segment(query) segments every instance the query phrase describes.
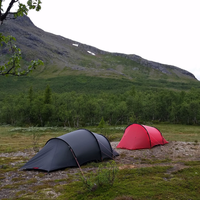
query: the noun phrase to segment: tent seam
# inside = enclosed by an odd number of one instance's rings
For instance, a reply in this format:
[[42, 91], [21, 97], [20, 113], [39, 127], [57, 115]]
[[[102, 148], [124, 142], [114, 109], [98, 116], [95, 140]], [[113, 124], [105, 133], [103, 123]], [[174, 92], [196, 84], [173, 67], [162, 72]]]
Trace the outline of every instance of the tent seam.
[[152, 149], [151, 138], [147, 129], [141, 124], [140, 124], [146, 131], [149, 138], [150, 145], [150, 149], [151, 147]]
[[[86, 130], [87, 131], [91, 134], [92, 134], [92, 135], [95, 139], [99, 148], [100, 156], [101, 161], [102, 159], [102, 154], [100, 146], [98, 140], [93, 133], [93, 132], [90, 131], [86, 129], [82, 129], [82, 130]], [[80, 130], [81, 130], [81, 129], [80, 128]]]

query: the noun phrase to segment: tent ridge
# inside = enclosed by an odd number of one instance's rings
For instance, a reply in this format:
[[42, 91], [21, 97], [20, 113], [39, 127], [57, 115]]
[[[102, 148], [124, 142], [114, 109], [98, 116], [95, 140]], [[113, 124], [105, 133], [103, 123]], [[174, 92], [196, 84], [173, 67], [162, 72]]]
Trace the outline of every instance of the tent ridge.
[[[58, 138], [52, 138], [47, 141], [45, 145], [51, 140], [53, 140], [57, 139], [61, 141], [62, 141], [68, 145], [69, 149], [73, 152], [72, 155], [74, 156], [75, 156], [74, 159], [76, 156], [76, 158], [77, 160], [77, 156], [76, 155], [72, 148], [66, 141], [62, 139], [57, 137]], [[74, 154], [74, 155], [73, 155], [73, 154]]]
[[99, 150], [101, 161], [102, 159], [102, 154], [100, 146], [98, 141], [94, 134], [90, 131], [86, 129], [79, 129], [81, 130], [85, 130], [89, 132], [95, 139], [97, 143]]
[[152, 147], [151, 140], [148, 130], [146, 129], [144, 125], [141, 124], [141, 126], [145, 129], [147, 133], [149, 138], [150, 148]]

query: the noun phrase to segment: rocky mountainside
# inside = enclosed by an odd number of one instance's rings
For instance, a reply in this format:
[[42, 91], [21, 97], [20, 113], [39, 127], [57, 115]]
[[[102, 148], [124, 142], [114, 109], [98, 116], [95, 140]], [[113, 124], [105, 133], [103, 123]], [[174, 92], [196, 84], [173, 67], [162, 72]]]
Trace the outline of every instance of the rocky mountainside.
[[[33, 59], [40, 59], [44, 61], [44, 66], [37, 69], [34, 73], [40, 77], [50, 77], [70, 75], [70, 74], [77, 75], [82, 74], [92, 76], [135, 79], [135, 78], [140, 77], [155, 79], [169, 79], [184, 80], [182, 79], [196, 80], [195, 76], [191, 73], [187, 71], [174, 66], [159, 63], [147, 60], [139, 56], [132, 54], [131, 55], [119, 53], [112, 53], [100, 50], [100, 49], [65, 38], [61, 36], [52, 34], [44, 31], [35, 26], [27, 16], [23, 16], [13, 20], [7, 20], [0, 27], [0, 32], [6, 35], [13, 35], [17, 40], [17, 46], [22, 49], [24, 64]], [[8, 51], [5, 47], [0, 50], [1, 63], [5, 60], [8, 53]]]

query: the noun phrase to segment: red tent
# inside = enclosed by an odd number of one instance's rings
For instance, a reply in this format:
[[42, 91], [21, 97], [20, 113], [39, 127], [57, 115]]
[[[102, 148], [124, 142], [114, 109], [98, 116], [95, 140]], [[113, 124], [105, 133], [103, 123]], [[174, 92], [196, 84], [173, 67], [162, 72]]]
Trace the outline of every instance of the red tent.
[[163, 145], [168, 143], [164, 138], [161, 133], [157, 128], [139, 124], [131, 124], [126, 128], [123, 136], [121, 140], [117, 146], [117, 148], [128, 149], [133, 150], [138, 149], [142, 149], [151, 148], [154, 146], [159, 145]]

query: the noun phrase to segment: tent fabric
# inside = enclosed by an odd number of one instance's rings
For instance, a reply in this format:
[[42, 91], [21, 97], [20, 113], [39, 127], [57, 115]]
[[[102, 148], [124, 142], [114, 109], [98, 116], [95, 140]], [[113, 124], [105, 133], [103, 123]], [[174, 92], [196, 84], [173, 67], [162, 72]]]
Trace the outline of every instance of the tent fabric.
[[113, 150], [108, 140], [105, 136], [91, 132], [86, 129], [80, 129], [75, 131], [74, 131], [58, 137], [57, 138], [53, 138], [47, 141], [44, 147], [32, 158], [23, 166], [19, 169], [34, 169], [48, 171], [48, 172], [69, 167], [78, 167], [78, 165], [82, 165], [93, 161], [97, 161], [95, 162], [101, 161], [105, 159], [113, 159], [114, 157], [120, 155], [114, 150]]
[[168, 143], [164, 138], [161, 133], [157, 128], [149, 126], [138, 124], [131, 124], [125, 129], [124, 134], [121, 140], [117, 146], [117, 148], [127, 149], [131, 150], [142, 149], [151, 148], [157, 145], [163, 145]]

